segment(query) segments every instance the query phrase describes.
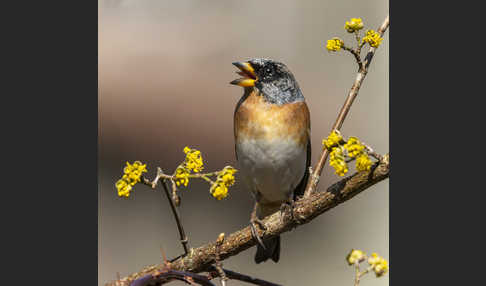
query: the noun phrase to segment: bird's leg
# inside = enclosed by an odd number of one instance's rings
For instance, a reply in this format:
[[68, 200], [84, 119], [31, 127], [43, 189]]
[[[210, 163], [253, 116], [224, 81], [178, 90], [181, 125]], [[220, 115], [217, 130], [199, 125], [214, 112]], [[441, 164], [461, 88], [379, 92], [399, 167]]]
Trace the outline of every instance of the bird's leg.
[[292, 194], [288, 197], [287, 201], [283, 202], [280, 208], [280, 209], [283, 215], [284, 214], [287, 212], [287, 209], [290, 213], [291, 220], [295, 221], [298, 225], [299, 224], [301, 223], [299, 219], [295, 216], [294, 211], [295, 205], [295, 201], [293, 198], [293, 194]]
[[252, 234], [252, 237], [257, 240], [258, 244], [266, 251], [266, 248], [261, 238], [258, 234], [256, 227], [257, 224], [263, 231], [266, 231], [266, 228], [262, 221], [257, 217], [257, 203], [256, 202], [253, 210], [251, 214], [250, 222], [250, 226]]

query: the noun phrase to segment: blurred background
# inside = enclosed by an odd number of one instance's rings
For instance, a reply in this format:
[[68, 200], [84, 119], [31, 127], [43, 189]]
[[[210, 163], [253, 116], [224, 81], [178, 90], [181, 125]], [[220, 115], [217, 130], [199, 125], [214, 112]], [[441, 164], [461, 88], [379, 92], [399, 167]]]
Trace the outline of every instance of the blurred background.
[[[357, 68], [353, 57], [348, 52], [327, 53], [325, 41], [337, 35], [350, 45], [355, 39], [344, 30], [344, 23], [352, 17], [362, 17], [366, 28], [377, 29], [388, 13], [387, 0], [295, 1], [229, 1], [173, 1], [107, 0], [99, 2], [99, 196], [98, 267], [99, 285], [115, 279], [118, 273], [123, 277], [148, 265], [162, 262], [160, 247], [164, 249], [169, 259], [182, 253], [176, 226], [167, 201], [159, 188], [156, 192], [138, 184], [129, 199], [118, 198], [114, 184], [121, 176], [124, 162], [138, 160], [148, 163], [148, 176], [153, 177], [158, 166], [170, 173], [184, 159], [183, 149], [185, 145], [202, 150], [206, 171], [219, 169], [228, 164], [235, 166], [233, 130], [233, 111], [244, 90], [228, 83], [237, 77], [232, 62], [257, 57], [268, 57], [285, 63], [296, 77], [310, 109], [313, 147], [312, 166], [320, 155], [321, 141], [328, 133], [355, 78]], [[285, 285], [353, 285], [354, 270], [346, 264], [345, 257], [352, 247], [361, 249], [368, 253], [377, 252], [389, 260], [388, 180], [385, 180], [307, 224], [282, 235], [282, 250], [280, 263], [254, 264], [253, 259], [256, 249], [252, 248], [223, 262], [226, 268]], [[220, 232], [230, 233], [248, 225], [253, 202], [245, 186], [238, 181], [230, 190], [230, 197], [218, 202], [210, 196], [208, 183], [192, 179], [188, 188], [181, 188], [182, 203], [180, 211], [190, 245], [195, 247], [216, 239]], [[381, 154], [389, 152], [388, 33], [375, 56], [369, 73], [342, 129], [344, 136], [357, 136]], [[323, 189], [340, 178], [326, 165], [319, 187]], [[360, 285], [388, 285], [389, 276], [378, 279], [373, 274], [364, 278]], [[242, 285], [235, 280], [229, 285]]]

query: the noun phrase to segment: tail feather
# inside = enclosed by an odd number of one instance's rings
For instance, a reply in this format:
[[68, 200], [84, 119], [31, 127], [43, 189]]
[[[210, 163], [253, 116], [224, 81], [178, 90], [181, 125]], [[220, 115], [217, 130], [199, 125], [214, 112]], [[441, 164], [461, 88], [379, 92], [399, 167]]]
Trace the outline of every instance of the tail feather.
[[257, 251], [255, 257], [255, 262], [258, 264], [262, 262], [264, 262], [269, 259], [272, 259], [276, 264], [279, 260], [280, 254], [280, 236], [278, 236], [273, 238], [262, 241], [265, 246], [266, 250], [260, 245], [257, 245]]

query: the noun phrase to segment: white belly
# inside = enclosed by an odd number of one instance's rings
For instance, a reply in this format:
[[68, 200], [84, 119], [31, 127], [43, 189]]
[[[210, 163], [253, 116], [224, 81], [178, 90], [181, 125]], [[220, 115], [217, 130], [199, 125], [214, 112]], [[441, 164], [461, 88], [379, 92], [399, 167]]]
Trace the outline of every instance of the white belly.
[[292, 195], [294, 190], [304, 175], [307, 155], [305, 146], [300, 145], [292, 139], [275, 139], [271, 141], [260, 139], [249, 139], [245, 138], [236, 143], [236, 149], [240, 171], [240, 176], [254, 194], [259, 192], [263, 201], [270, 202], [282, 202], [288, 200]]

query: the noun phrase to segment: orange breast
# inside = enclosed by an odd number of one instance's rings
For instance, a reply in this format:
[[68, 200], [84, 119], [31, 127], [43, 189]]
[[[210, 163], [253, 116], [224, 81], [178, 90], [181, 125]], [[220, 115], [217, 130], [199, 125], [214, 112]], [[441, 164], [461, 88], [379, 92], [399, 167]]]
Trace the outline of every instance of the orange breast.
[[237, 141], [244, 139], [266, 139], [271, 140], [279, 138], [282, 139], [292, 139], [305, 147], [310, 134], [310, 118], [309, 111], [305, 102], [298, 102], [279, 105], [269, 103], [265, 101], [264, 97], [258, 94], [258, 91], [253, 90], [243, 103], [239, 107], [235, 112], [234, 125], [235, 137]]

